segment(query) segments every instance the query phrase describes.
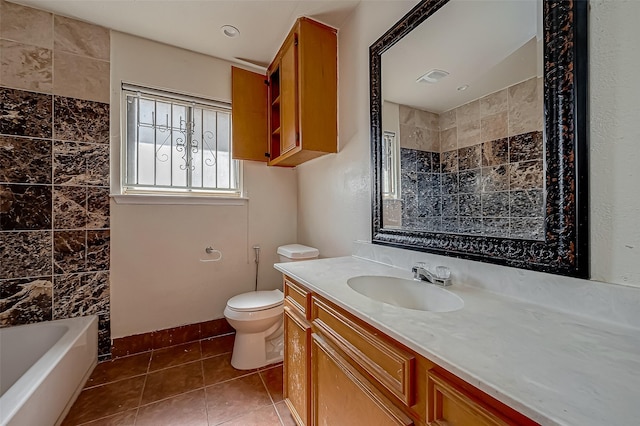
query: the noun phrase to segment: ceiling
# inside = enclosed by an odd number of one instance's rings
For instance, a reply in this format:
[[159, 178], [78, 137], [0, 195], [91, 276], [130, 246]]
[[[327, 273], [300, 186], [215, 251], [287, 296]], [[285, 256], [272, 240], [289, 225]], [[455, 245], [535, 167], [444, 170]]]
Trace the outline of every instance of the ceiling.
[[[162, 1], [154, 0], [19, 0], [15, 2], [138, 36], [235, 62], [247, 61], [265, 67], [270, 63], [297, 17], [308, 16], [334, 27], [338, 28], [361, 0], [286, 0], [282, 1], [210, 0], [193, 1], [185, 0]], [[232, 25], [239, 29], [241, 35], [232, 39], [225, 37], [220, 29], [224, 25]]]

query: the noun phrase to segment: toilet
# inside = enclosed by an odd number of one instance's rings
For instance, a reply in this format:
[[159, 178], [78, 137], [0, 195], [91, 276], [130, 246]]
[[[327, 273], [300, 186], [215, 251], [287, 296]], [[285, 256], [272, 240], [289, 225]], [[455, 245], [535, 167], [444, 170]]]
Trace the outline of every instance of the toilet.
[[[283, 357], [283, 327], [284, 295], [280, 289], [268, 291], [253, 291], [237, 295], [229, 299], [224, 311], [224, 315], [228, 322], [236, 331], [231, 363], [234, 368], [241, 370], [255, 369], [270, 364], [282, 361]], [[313, 259], [318, 257], [319, 253], [317, 249], [299, 244], [291, 244], [279, 247], [277, 252], [281, 262], [287, 262]]]

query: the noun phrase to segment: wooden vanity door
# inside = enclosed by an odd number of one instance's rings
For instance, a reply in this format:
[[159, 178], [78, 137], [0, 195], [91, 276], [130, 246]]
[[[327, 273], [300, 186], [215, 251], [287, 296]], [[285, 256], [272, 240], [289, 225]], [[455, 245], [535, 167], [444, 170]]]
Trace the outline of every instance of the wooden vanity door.
[[313, 333], [311, 346], [312, 350], [312, 424], [320, 426], [349, 425], [405, 426], [413, 425], [413, 421], [397, 408], [358, 372], [329, 344], [319, 335]]
[[310, 361], [311, 325], [286, 299], [284, 311], [284, 381], [283, 396], [296, 422], [300, 426], [310, 425], [310, 390], [308, 386], [310, 375]]

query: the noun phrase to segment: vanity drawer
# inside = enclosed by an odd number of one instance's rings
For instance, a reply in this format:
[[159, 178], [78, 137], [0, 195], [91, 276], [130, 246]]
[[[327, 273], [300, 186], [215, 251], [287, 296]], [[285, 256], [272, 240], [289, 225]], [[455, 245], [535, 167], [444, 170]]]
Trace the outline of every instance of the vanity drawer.
[[502, 426], [520, 424], [524, 423], [514, 423], [503, 419], [481, 401], [434, 371], [428, 371], [427, 376], [427, 393], [428, 397], [427, 408], [427, 420], [429, 425], [440, 426], [464, 426], [468, 425], [487, 426]]
[[414, 385], [415, 356], [410, 353], [388, 343], [383, 339], [379, 337], [376, 331], [364, 328], [325, 302], [315, 296], [311, 296], [311, 311], [312, 323], [323, 336], [341, 350], [376, 381], [408, 406], [414, 405], [415, 383]]
[[290, 303], [306, 317], [308, 318], [307, 313], [309, 311], [308, 307], [310, 302], [310, 292], [306, 289], [293, 281], [288, 277], [284, 276], [284, 295], [286, 300]]

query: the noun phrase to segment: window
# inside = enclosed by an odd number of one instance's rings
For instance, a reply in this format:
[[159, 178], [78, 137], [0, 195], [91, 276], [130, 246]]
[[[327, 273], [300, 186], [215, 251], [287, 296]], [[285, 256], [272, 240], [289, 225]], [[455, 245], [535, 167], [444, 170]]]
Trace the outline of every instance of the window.
[[124, 169], [123, 187], [124, 193], [141, 193], [145, 192], [186, 194], [191, 195], [206, 194], [240, 196], [240, 162], [231, 158], [231, 108], [229, 104], [169, 93], [162, 91], [123, 84], [125, 142], [123, 159]]
[[399, 199], [399, 189], [398, 185], [399, 179], [399, 169], [398, 165], [399, 153], [399, 149], [396, 138], [396, 133], [389, 131], [383, 131], [382, 152], [382, 192], [383, 198], [390, 199]]

